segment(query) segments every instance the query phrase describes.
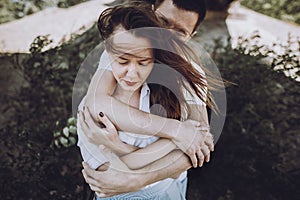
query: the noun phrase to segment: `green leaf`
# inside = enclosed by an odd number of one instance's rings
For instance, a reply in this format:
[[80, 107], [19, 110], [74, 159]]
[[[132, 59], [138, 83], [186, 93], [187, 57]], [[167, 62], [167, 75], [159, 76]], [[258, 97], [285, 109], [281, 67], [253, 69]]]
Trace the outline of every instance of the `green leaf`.
[[63, 130], [63, 134], [67, 137], [69, 137], [69, 128], [67, 127], [66, 126]]

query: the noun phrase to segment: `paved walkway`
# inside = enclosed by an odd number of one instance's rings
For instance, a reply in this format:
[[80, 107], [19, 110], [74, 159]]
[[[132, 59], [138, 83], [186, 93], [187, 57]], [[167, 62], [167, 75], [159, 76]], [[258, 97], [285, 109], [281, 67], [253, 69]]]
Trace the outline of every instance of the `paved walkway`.
[[[50, 37], [53, 41], [52, 46], [57, 45], [64, 38], [68, 40], [73, 33], [82, 33], [93, 25], [102, 10], [106, 8], [104, 4], [112, 2], [114, 0], [90, 0], [90, 1], [82, 3], [66, 9], [58, 8], [50, 8], [14, 21], [0, 25], [0, 52], [8, 52], [13, 53], [15, 52], [28, 53], [30, 45], [36, 36], [50, 34]], [[229, 14], [226, 20], [226, 24], [229, 32], [233, 40], [233, 44], [239, 36], [249, 36], [256, 30], [258, 30], [264, 44], [270, 44], [273, 42], [286, 41], [289, 33], [294, 36], [300, 37], [300, 26], [284, 22], [258, 13], [244, 7], [240, 6], [238, 2], [234, 2], [229, 10]]]
[[97, 20], [99, 15], [106, 7], [104, 4], [112, 2], [112, 0], [91, 0], [65, 9], [63, 8], [49, 8], [39, 12], [14, 21], [3, 24], [0, 25], [0, 52], [5, 52], [16, 53], [14, 52], [28, 53], [30, 45], [37, 36], [50, 34], [50, 38], [53, 42], [52, 46], [56, 46], [64, 37], [67, 41], [71, 36], [71, 34], [78, 33], [78, 34], [82, 33], [91, 27]]
[[[285, 22], [253, 11], [242, 6], [237, 2], [233, 2], [231, 6], [228, 11], [229, 14], [226, 20], [226, 24], [230, 35], [232, 39], [232, 46], [235, 47], [239, 36], [243, 36], [248, 39], [255, 31], [258, 31], [260, 38], [258, 43], [264, 45], [271, 47], [274, 51], [280, 54], [283, 49], [278, 46], [276, 48], [272, 47], [272, 44], [285, 44], [288, 39], [289, 35], [293, 38], [298, 38], [300, 41], [300, 26], [295, 24]], [[300, 82], [300, 77], [295, 73], [300, 69], [292, 69], [284, 72], [286, 76], [290, 76], [296, 78], [296, 81]], [[300, 60], [300, 55], [298, 51], [298, 57]]]
[[285, 22], [262, 14], [256, 12], [240, 5], [239, 2], [233, 2], [230, 7], [228, 11], [229, 14], [226, 20], [227, 27], [230, 34], [233, 40], [233, 46], [239, 36], [249, 36], [255, 32], [253, 31], [258, 31], [261, 37], [262, 44], [270, 45], [274, 42], [285, 42], [288, 38], [288, 34], [291, 34], [291, 36], [298, 37], [300, 38], [300, 26], [295, 24]]

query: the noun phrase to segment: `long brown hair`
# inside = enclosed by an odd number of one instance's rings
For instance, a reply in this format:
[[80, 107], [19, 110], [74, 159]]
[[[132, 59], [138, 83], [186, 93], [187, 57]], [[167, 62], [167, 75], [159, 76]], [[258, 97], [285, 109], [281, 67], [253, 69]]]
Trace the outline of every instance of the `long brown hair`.
[[[206, 94], [208, 87], [206, 77], [193, 67], [192, 62], [197, 57], [194, 53], [173, 31], [168, 29], [167, 25], [157, 17], [153, 11], [141, 6], [120, 5], [104, 10], [101, 14], [98, 20], [98, 29], [103, 39], [107, 41], [105, 43], [107, 51], [115, 51], [114, 47], [110, 38], [117, 27], [121, 26], [126, 30], [138, 37], [148, 38], [152, 45], [155, 61], [154, 67], [147, 81], [148, 84], [151, 90], [150, 99], [151, 105], [160, 104], [165, 110], [168, 118], [183, 119], [183, 113], [189, 115], [190, 111], [187, 103], [184, 98], [182, 87], [184, 87], [190, 94], [194, 93], [204, 102], [210, 107], [213, 108], [213, 101], [209, 101], [211, 97], [208, 92], [207, 100], [203, 94]], [[151, 113], [163, 115], [161, 109], [151, 111]], [[146, 32], [145, 29], [152, 27]]]

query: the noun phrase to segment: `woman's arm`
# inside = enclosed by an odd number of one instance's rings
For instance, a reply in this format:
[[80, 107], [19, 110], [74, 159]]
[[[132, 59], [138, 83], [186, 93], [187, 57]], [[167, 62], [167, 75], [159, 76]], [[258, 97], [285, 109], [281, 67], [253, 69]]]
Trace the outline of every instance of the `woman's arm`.
[[[147, 113], [130, 106], [118, 100], [111, 96], [111, 90], [112, 86], [107, 86], [107, 84], [113, 84], [114, 78], [111, 71], [105, 70], [98, 70], [90, 85], [97, 83], [96, 87], [92, 86], [88, 91], [86, 96], [85, 105], [89, 107], [93, 118], [97, 120], [99, 112], [105, 113], [111, 120], [118, 130], [140, 134], [151, 135], [156, 135], [162, 137], [173, 139], [176, 134], [176, 129], [180, 124], [178, 120], [164, 118], [159, 116]], [[105, 92], [102, 90], [106, 90]]]
[[[131, 169], [138, 169], [147, 165], [163, 157], [169, 153], [176, 148], [176, 145], [168, 139], [160, 139], [153, 143], [142, 149], [124, 143], [119, 139], [118, 134], [116, 129], [110, 120], [109, 120], [105, 114], [101, 119], [101, 121], [105, 127], [105, 129], [95, 125], [94, 123], [89, 123], [93, 120], [87, 107], [85, 112], [79, 112], [79, 123], [78, 127], [85, 135], [80, 137], [82, 138], [86, 135], [89, 141], [98, 146], [102, 145], [106, 147], [119, 156], [124, 163]], [[99, 137], [99, 135], [103, 135], [109, 139], [103, 141], [103, 137]]]
[[[192, 161], [194, 167], [197, 167], [198, 163], [197, 154], [199, 159], [199, 160], [203, 160], [203, 154], [201, 153], [200, 146], [204, 142], [203, 137], [201, 134], [197, 134], [196, 126], [198, 126], [190, 121], [185, 123], [185, 124], [178, 127], [178, 129], [174, 129], [177, 131], [177, 134], [173, 141], [177, 146], [188, 154]], [[111, 145], [105, 145], [108, 147], [118, 154], [118, 155], [127, 154], [135, 150], [132, 146], [129, 146], [119, 141], [117, 144], [120, 144], [115, 146]], [[107, 137], [107, 134], [98, 134], [104, 131], [102, 130], [97, 130], [97, 126], [95, 126], [89, 131], [85, 131], [85, 133], [91, 133], [88, 137], [91, 141], [95, 140], [95, 138], [99, 137], [103, 139], [103, 137]], [[142, 163], [137, 163], [137, 165], [133, 165], [130, 167], [135, 168], [139, 168], [139, 167], [144, 165], [146, 163], [144, 162]], [[194, 127], [194, 131], [192, 128], [192, 134], [188, 134], [188, 130], [187, 130], [190, 126]], [[124, 158], [124, 162], [126, 159], [130, 160], [134, 159], [133, 155]], [[149, 163], [153, 162], [155, 157], [151, 157], [151, 159], [149, 159]], [[102, 117], [97, 116], [98, 120], [99, 121], [103, 120]], [[91, 124], [95, 123], [94, 122], [91, 117], [90, 120], [90, 125]], [[193, 150], [189, 151], [189, 147], [191, 149], [199, 149], [197, 152], [197, 150]], [[125, 113], [121, 111], [117, 113]], [[87, 113], [88, 117], [90, 113]], [[89, 125], [89, 128], [93, 126]], [[201, 166], [203, 162], [201, 162], [200, 165]], [[114, 136], [117, 137], [117, 134]], [[135, 162], [131, 163], [135, 164]], [[167, 153], [170, 152], [169, 150]], [[114, 127], [113, 124], [112, 127]], [[142, 152], [144, 151], [143, 149]], [[140, 154], [135, 154], [138, 155]], [[164, 155], [166, 154], [161, 154]]]
[[[134, 151], [126, 155], [120, 157], [121, 160], [132, 170], [140, 169], [153, 162], [165, 156], [178, 147], [168, 139], [159, 139], [159, 140], [149, 145], [145, 148]], [[209, 130], [208, 118], [207, 116], [206, 105], [192, 104], [190, 107], [192, 111], [189, 119], [201, 122], [201, 129], [205, 130]], [[213, 142], [212, 137], [206, 137], [205, 140], [206, 147], [202, 147], [203, 154], [203, 158], [200, 162], [202, 166], [205, 157], [206, 162], [208, 162], [210, 157], [210, 151], [213, 151], [214, 145], [213, 147]]]
[[[146, 148], [142, 149], [126, 144], [120, 141], [117, 131], [112, 123], [105, 114], [102, 118], [101, 116], [101, 121], [105, 126], [105, 128], [101, 128], [93, 123], [91, 123], [93, 120], [87, 107], [84, 112], [79, 112], [79, 122], [81, 126], [78, 126], [79, 130], [82, 130], [84, 136], [88, 138], [93, 144], [100, 145], [104, 145], [118, 155], [122, 161], [126, 164], [128, 168], [133, 169], [139, 169], [163, 157], [169, 153], [176, 148], [176, 145], [167, 139], [161, 139], [147, 146]], [[202, 158], [198, 158], [201, 166], [202, 166], [205, 156], [207, 163], [209, 160], [209, 149], [206, 147], [201, 147], [204, 155]], [[206, 138], [207, 143], [213, 144], [212, 138], [210, 137]], [[196, 117], [196, 113], [190, 116], [192, 117]], [[108, 138], [105, 140], [103, 140], [103, 136]], [[197, 110], [195, 107], [193, 110]], [[86, 146], [86, 144], [82, 146]]]
[[80, 132], [80, 135], [79, 139], [81, 139], [86, 147], [90, 144], [96, 145], [98, 148], [104, 145], [106, 147], [113, 151], [116, 155], [121, 156], [130, 153], [139, 149], [140, 148], [134, 146], [123, 143], [119, 138], [118, 133], [115, 127], [107, 117], [103, 115], [101, 123], [106, 127], [101, 128], [99, 125], [94, 122], [92, 118], [88, 107], [86, 108], [83, 107], [82, 111], [79, 109], [78, 116], [78, 123], [77, 121], [78, 136]]
[[[119, 157], [130, 169], [134, 170], [142, 168], [151, 163], [165, 156], [178, 147], [168, 139], [159, 139], [159, 140], [149, 145], [145, 148], [134, 151], [126, 155]], [[189, 119], [201, 122], [201, 129], [204, 131], [209, 131], [209, 127], [207, 113], [205, 105], [194, 104], [190, 105], [192, 111]], [[199, 161], [201, 166], [204, 161], [209, 162], [210, 156], [210, 151], [214, 151], [213, 138], [210, 134], [209, 136], [205, 137], [205, 146], [202, 146], [203, 158]]]
[[[197, 165], [197, 161], [196, 154], [200, 151], [200, 147], [203, 143], [202, 137], [199, 136], [197, 128], [198, 123], [189, 121], [187, 122], [180, 122], [173, 119], [169, 119], [147, 113], [129, 106], [111, 97], [113, 93], [116, 83], [111, 71], [102, 69], [98, 69], [91, 81], [86, 98], [85, 105], [91, 108], [91, 113], [94, 119], [99, 119], [98, 113], [102, 112], [109, 116], [113, 123], [120, 130], [141, 134], [153, 135], [157, 135], [157, 136], [171, 139], [178, 147], [190, 157], [195, 168]], [[100, 61], [100, 67], [101, 65], [101, 59]]]
[[128, 167], [130, 169], [134, 170], [142, 168], [151, 163], [165, 156], [178, 147], [172, 142], [168, 139], [159, 139], [159, 140], [151, 144], [144, 148], [140, 149], [128, 154], [121, 157], [120, 158]]

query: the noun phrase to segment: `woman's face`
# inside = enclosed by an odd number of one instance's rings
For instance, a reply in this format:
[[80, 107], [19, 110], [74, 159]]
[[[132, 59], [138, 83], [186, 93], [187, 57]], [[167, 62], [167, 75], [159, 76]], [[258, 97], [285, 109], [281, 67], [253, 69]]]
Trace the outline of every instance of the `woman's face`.
[[120, 28], [115, 31], [112, 41], [112, 44], [116, 50], [121, 53], [109, 52], [110, 58], [112, 62], [112, 72], [120, 87], [124, 90], [128, 91], [133, 92], [139, 89], [146, 80], [151, 72], [153, 67], [153, 63], [154, 59], [150, 41], [143, 37], [136, 37], [131, 33]]

